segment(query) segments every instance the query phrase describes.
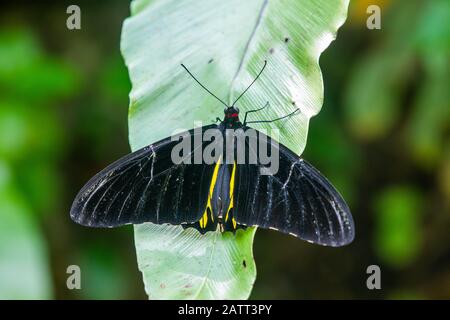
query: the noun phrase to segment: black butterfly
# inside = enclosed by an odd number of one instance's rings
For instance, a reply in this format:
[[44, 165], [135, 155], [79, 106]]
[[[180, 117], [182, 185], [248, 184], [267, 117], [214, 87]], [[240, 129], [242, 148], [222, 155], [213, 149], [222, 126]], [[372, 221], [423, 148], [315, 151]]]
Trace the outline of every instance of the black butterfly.
[[[91, 227], [115, 227], [127, 224], [138, 224], [146, 222], [161, 224], [166, 223], [196, 228], [202, 233], [215, 230], [229, 231], [252, 226], [280, 231], [320, 245], [340, 246], [350, 243], [354, 237], [354, 222], [348, 207], [338, 192], [318, 170], [284, 146], [255, 130], [261, 137], [265, 138], [269, 147], [276, 148], [279, 154], [279, 170], [274, 174], [262, 174], [265, 166], [258, 157], [256, 163], [229, 163], [219, 160], [211, 164], [195, 164], [193, 151], [188, 154], [184, 162], [174, 163], [171, 158], [171, 153], [178, 140], [169, 137], [130, 154], [113, 163], [96, 175], [83, 187], [74, 200], [70, 214], [74, 222]], [[246, 121], [248, 114], [262, 109], [246, 111], [242, 124], [239, 119], [239, 109], [234, 105], [257, 79], [265, 67], [230, 107], [207, 89], [182, 65], [193, 78], [206, 90], [225, 105], [224, 117], [219, 124], [213, 124], [181, 134], [194, 140], [196, 136], [214, 128], [220, 131], [226, 141], [226, 129], [233, 129], [243, 133], [251, 129], [246, 124], [277, 121], [294, 115], [299, 109], [281, 118], [265, 121]], [[248, 139], [244, 139], [246, 160], [252, 155], [258, 155], [258, 150], [252, 149]], [[202, 142], [202, 148], [207, 147], [207, 142]]]

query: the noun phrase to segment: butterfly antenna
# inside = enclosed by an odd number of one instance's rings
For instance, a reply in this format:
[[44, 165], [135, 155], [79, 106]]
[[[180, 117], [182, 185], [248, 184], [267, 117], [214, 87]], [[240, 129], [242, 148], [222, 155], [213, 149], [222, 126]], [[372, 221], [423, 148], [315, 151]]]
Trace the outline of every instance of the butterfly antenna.
[[228, 108], [229, 107], [224, 101], [219, 98], [209, 90], [201, 83], [196, 78], [187, 68], [184, 64], [181, 64], [181, 65], [188, 73], [200, 86], [214, 97], [224, 105]]
[[241, 94], [233, 103], [232, 106], [234, 106], [237, 102], [248, 90], [255, 82], [259, 77], [261, 75], [267, 64], [267, 60], [264, 60], [264, 64], [262, 68], [255, 78], [250, 84]]

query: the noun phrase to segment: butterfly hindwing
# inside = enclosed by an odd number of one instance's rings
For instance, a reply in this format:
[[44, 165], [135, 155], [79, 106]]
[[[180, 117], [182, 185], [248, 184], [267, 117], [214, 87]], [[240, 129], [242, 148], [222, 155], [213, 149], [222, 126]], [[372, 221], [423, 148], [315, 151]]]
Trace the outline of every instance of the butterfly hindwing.
[[[275, 144], [268, 138], [268, 144], [279, 150], [279, 168], [275, 174], [262, 174], [264, 166], [260, 163], [254, 164], [241, 164], [237, 166], [235, 212], [235, 217], [238, 223], [248, 226], [256, 225], [263, 228], [273, 229], [296, 236], [308, 241], [322, 245], [339, 246], [350, 243], [354, 237], [354, 226], [352, 217], [349, 209], [345, 202], [338, 192], [319, 171], [281, 144]], [[249, 147], [249, 152], [257, 152]]]
[[[184, 163], [174, 164], [171, 158], [171, 153], [174, 146], [179, 141], [171, 141], [171, 138], [167, 138], [130, 154], [118, 160], [93, 177], [81, 190], [75, 199], [71, 209], [71, 217], [74, 221], [83, 225], [95, 227], [114, 227], [131, 223], [136, 224], [146, 222], [179, 224], [196, 222], [200, 219], [205, 209], [211, 177], [213, 173], [214, 165], [198, 164], [188, 164]], [[206, 130], [216, 125], [203, 127], [201, 131], [189, 131], [190, 138], [194, 139], [195, 134], [202, 134]], [[188, 156], [193, 157], [192, 150]]]

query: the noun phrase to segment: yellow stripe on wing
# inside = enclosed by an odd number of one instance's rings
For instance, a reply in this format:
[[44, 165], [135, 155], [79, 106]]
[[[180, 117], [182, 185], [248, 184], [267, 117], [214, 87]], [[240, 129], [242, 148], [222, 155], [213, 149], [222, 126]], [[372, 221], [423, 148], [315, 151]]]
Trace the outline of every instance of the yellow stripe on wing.
[[219, 170], [220, 166], [220, 158], [219, 158], [215, 166], [209, 190], [208, 198], [206, 207], [203, 215], [199, 222], [201, 228], [206, 228], [208, 220], [208, 209], [209, 207], [212, 222], [214, 222], [213, 212], [211, 203], [212, 197], [217, 180]]
[[[236, 166], [236, 162], [234, 162], [231, 176], [230, 183], [229, 196], [230, 194], [230, 201], [229, 206], [227, 210], [225, 218], [225, 222], [227, 222], [229, 215], [230, 210], [234, 207], [234, 194], [235, 176]], [[232, 220], [234, 229], [236, 229], [236, 222], [233, 217]]]

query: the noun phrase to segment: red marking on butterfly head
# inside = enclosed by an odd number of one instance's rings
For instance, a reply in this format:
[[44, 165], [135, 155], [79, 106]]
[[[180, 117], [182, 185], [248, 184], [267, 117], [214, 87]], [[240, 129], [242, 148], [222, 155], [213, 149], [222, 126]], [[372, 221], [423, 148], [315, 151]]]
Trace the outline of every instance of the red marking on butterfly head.
[[232, 106], [225, 109], [224, 110], [225, 117], [224, 118], [224, 122], [229, 123], [227, 124], [232, 124], [236, 122], [239, 122], [239, 109], [236, 107]]
[[227, 128], [234, 128], [240, 123], [239, 118], [239, 110], [237, 107], [231, 106], [232, 107], [225, 108], [224, 111], [224, 118], [223, 122]]

